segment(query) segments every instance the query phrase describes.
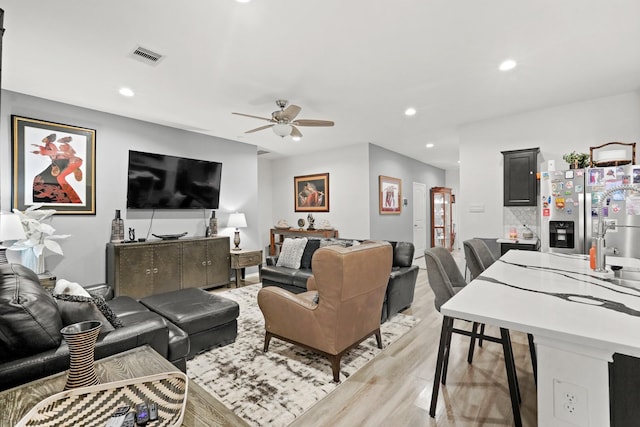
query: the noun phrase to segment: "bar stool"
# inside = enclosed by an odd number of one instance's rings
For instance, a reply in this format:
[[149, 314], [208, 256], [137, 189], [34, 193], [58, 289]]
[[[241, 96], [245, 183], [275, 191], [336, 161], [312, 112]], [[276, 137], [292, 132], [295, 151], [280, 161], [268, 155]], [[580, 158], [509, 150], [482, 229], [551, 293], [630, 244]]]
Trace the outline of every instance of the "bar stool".
[[[442, 305], [467, 285], [450, 252], [442, 247], [436, 247], [425, 250], [425, 256], [429, 283], [435, 295], [434, 304], [439, 313]], [[445, 386], [452, 333], [456, 333], [471, 337], [473, 343], [475, 338], [479, 338], [476, 327], [472, 332], [454, 328], [454, 318], [444, 315], [443, 319], [432, 394], [431, 404], [429, 413], [431, 417], [435, 417], [435, 413], [440, 382]], [[508, 329], [500, 328], [501, 337], [483, 336], [485, 340], [502, 344], [515, 426], [522, 427], [519, 405], [520, 399], [510, 337]]]
[[[466, 262], [471, 274], [471, 281], [479, 276], [490, 266], [496, 261], [495, 257], [489, 248], [483, 240], [474, 238], [464, 241], [463, 244]], [[527, 334], [528, 342], [532, 364], [534, 380], [537, 385], [537, 358], [533, 336], [532, 334]], [[480, 330], [479, 346], [482, 347], [482, 335], [484, 335], [484, 323]], [[470, 357], [473, 358], [473, 348], [470, 348]]]

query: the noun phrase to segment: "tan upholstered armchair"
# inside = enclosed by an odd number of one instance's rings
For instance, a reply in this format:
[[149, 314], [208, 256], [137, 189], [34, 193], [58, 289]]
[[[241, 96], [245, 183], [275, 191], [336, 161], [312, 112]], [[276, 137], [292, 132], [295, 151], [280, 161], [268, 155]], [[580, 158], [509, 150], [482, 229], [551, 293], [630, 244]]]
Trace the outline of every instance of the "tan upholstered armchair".
[[265, 335], [264, 352], [268, 351], [270, 339], [274, 337], [309, 348], [330, 358], [334, 382], [339, 382], [340, 364], [341, 357], [350, 349], [372, 335], [376, 336], [378, 347], [382, 348], [380, 329], [380, 314], [392, 264], [392, 247], [388, 242], [369, 242], [347, 248], [332, 246], [317, 249], [312, 260], [313, 275], [307, 285], [309, 291], [299, 294], [294, 294], [278, 287], [263, 287], [258, 294], [258, 303], [265, 319]]

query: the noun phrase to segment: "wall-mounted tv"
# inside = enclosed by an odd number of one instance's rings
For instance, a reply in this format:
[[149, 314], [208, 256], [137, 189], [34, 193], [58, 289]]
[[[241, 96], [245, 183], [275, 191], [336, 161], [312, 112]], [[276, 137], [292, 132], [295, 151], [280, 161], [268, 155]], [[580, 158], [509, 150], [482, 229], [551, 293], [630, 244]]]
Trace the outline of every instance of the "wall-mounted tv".
[[218, 209], [219, 203], [222, 163], [158, 154], [148, 153], [129, 150], [128, 173], [127, 209]]

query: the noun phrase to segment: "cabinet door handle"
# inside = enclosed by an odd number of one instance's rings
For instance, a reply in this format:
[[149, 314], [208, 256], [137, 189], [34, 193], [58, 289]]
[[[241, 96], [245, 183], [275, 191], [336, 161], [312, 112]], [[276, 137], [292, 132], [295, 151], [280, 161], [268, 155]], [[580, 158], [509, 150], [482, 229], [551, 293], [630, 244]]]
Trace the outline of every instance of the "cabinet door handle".
[[202, 261], [202, 265], [205, 266], [206, 266], [206, 261]]
[[153, 271], [154, 274], [157, 274], [158, 272], [158, 268], [154, 268]]
[[149, 269], [147, 269], [145, 270], [146, 274], [151, 274], [151, 270]]
[[207, 262], [207, 265], [212, 265], [212, 263], [209, 259]]

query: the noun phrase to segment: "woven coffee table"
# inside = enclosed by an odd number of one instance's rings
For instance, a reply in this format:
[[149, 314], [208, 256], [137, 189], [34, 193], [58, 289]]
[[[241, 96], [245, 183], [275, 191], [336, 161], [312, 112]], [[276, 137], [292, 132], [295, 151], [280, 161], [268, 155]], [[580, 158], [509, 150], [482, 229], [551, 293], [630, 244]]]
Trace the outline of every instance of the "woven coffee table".
[[[143, 346], [112, 356], [96, 361], [96, 371], [100, 381], [104, 383], [123, 380], [166, 372], [177, 372], [178, 369], [148, 346]], [[15, 388], [0, 392], [0, 427], [14, 426], [28, 411], [42, 400], [63, 390], [66, 380], [66, 371]], [[187, 403], [184, 413], [183, 426], [247, 426], [247, 424], [216, 399], [191, 380], [188, 387]]]

